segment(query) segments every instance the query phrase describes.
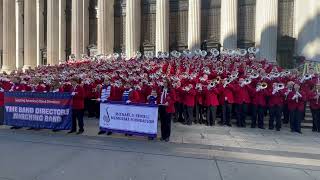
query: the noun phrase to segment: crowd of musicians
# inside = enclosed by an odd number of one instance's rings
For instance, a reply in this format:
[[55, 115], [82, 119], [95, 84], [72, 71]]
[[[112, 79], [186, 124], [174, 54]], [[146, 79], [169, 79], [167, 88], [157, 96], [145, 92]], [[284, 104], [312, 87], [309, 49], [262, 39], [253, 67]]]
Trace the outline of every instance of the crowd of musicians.
[[[109, 56], [99, 56], [94, 60], [84, 59], [53, 66], [43, 66], [23, 71], [19, 70], [14, 71], [9, 74], [3, 73], [0, 78], [1, 91], [0, 95], [1, 117], [3, 121], [3, 91], [62, 92], [70, 92], [73, 96], [73, 121], [70, 133], [76, 132], [79, 126], [78, 135], [84, 132], [83, 116], [86, 110], [89, 117], [99, 117], [99, 103], [106, 101], [116, 101], [129, 104], [142, 103], [155, 104], [159, 105], [159, 117], [161, 124], [161, 140], [169, 141], [171, 121], [189, 125], [200, 123], [208, 126], [221, 125], [232, 126], [233, 118], [237, 127], [245, 127], [249, 124], [251, 128], [269, 129], [279, 131], [284, 123], [289, 123], [292, 132], [301, 133], [301, 127], [307, 103], [310, 104], [313, 120], [313, 131], [320, 132], [320, 111], [319, 96], [320, 84], [318, 74], [311, 67], [308, 74], [301, 75], [297, 70], [285, 70], [265, 60], [255, 58], [256, 49], [249, 50], [230, 50], [220, 53], [216, 50], [209, 52], [198, 50], [194, 52], [186, 51], [182, 53], [175, 51], [171, 53], [159, 53], [156, 58], [149, 55], [142, 56], [138, 52], [136, 58], [126, 59], [116, 54]], [[267, 128], [264, 119], [268, 116], [269, 122]], [[99, 134], [108, 133], [112, 133], [100, 131]], [[22, 127], [11, 127], [17, 129]]]

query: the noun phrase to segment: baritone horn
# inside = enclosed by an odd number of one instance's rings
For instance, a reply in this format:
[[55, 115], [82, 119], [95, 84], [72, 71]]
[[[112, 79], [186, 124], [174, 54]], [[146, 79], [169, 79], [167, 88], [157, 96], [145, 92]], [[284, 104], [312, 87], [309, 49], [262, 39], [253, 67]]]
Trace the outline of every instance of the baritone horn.
[[261, 86], [261, 89], [265, 89], [269, 86], [268, 85], [266, 82], [262, 82], [260, 86]]

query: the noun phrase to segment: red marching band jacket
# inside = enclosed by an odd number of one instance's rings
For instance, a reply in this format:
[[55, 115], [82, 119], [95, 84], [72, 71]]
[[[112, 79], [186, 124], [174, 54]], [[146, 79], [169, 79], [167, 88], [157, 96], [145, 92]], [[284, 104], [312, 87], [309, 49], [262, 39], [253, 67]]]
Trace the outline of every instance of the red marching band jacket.
[[299, 93], [300, 93], [302, 97], [299, 97], [298, 100], [294, 100], [292, 99], [296, 93], [294, 90], [292, 91], [288, 94], [288, 100], [287, 98], [288, 103], [288, 107], [289, 111], [296, 110], [302, 111], [303, 112], [304, 110], [305, 102], [307, 99], [307, 93], [303, 92], [305, 91], [300, 90]]

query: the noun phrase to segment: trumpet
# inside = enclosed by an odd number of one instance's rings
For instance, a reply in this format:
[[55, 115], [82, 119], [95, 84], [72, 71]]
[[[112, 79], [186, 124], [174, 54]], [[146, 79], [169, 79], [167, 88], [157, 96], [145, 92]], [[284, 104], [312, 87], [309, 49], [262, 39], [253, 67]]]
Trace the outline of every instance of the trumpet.
[[211, 81], [209, 85], [208, 83], [207, 89], [209, 90], [217, 85], [216, 84], [214, 81], [213, 81]]
[[276, 87], [277, 87], [278, 90], [281, 90], [285, 88], [285, 85], [282, 83], [278, 83]]
[[260, 85], [261, 89], [266, 89], [268, 86], [269, 85], [265, 82], [262, 82]]
[[252, 80], [248, 78], [246, 79], [242, 82], [241, 86], [248, 85], [252, 82]]
[[201, 91], [202, 91], [202, 84], [198, 83], [198, 85], [197, 83], [195, 89]]
[[259, 74], [257, 73], [252, 73], [254, 74], [250, 75], [250, 79], [255, 79], [259, 77]]

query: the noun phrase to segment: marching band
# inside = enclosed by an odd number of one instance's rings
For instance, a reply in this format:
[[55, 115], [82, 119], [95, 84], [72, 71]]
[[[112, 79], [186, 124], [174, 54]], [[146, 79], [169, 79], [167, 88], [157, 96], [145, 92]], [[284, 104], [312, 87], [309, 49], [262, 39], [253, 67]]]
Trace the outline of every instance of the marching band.
[[[125, 103], [146, 103], [159, 105], [159, 115], [162, 126], [162, 140], [169, 141], [171, 124], [171, 120], [188, 125], [195, 123], [204, 124], [208, 126], [213, 126], [217, 123], [221, 125], [232, 126], [232, 119], [235, 118], [237, 127], [246, 127], [248, 118], [251, 120], [251, 128], [257, 127], [262, 129], [266, 128], [264, 119], [269, 113], [269, 129], [280, 131], [282, 123], [290, 123], [291, 131], [301, 133], [301, 122], [303, 121], [306, 104], [310, 103], [313, 119], [313, 131], [320, 132], [320, 113], [319, 96], [320, 84], [318, 76], [313, 69], [309, 69], [310, 74], [302, 75], [296, 70], [284, 70], [278, 66], [256, 58], [255, 54], [259, 51], [255, 48], [248, 49], [224, 50], [220, 53], [216, 48], [209, 51], [197, 50], [193, 52], [187, 50], [182, 53], [175, 51], [168, 53], [158, 53], [156, 58], [152, 53], [147, 53], [143, 56], [138, 52], [135, 58], [127, 59], [124, 54], [113, 54], [109, 56], [99, 55], [93, 59], [86, 57], [79, 61], [71, 60], [67, 63], [54, 66], [40, 66], [34, 69], [29, 69], [24, 72], [20, 70], [14, 71], [9, 74], [5, 72], [0, 75], [0, 84], [2, 96], [4, 91], [60, 92], [71, 92], [73, 96], [73, 121], [71, 133], [75, 133], [78, 119], [79, 134], [83, 133], [84, 129], [83, 118], [84, 111], [88, 111], [90, 117], [99, 116], [99, 101], [121, 101]], [[0, 100], [3, 106], [3, 100], [0, 93]]]

